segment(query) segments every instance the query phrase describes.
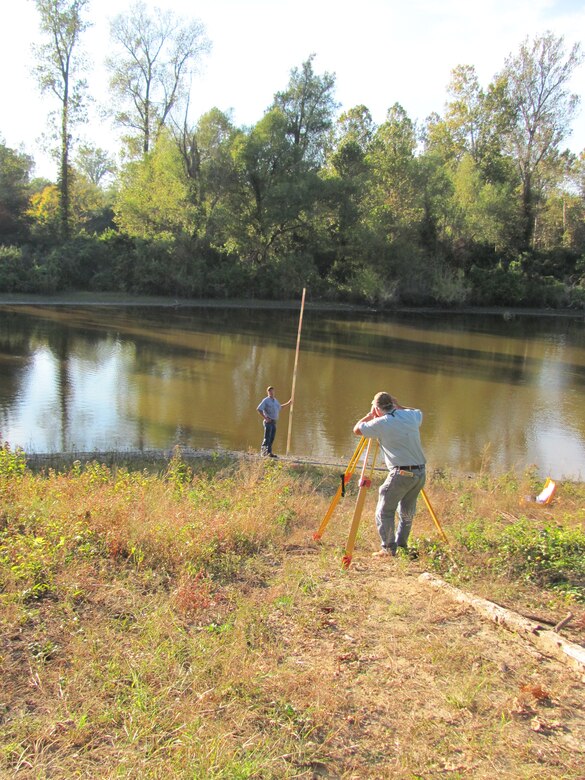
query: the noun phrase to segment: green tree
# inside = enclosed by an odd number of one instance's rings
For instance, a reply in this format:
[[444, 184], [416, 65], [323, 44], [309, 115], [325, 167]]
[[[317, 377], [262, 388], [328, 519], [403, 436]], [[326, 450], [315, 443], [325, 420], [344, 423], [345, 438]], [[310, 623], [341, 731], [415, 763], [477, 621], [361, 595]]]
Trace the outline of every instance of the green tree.
[[372, 118], [371, 113], [365, 105], [360, 104], [342, 113], [339, 117], [336, 124], [335, 134], [337, 141], [337, 145], [349, 143], [354, 143], [365, 153], [367, 151], [376, 130], [376, 126]]
[[13, 150], [0, 141], [0, 243], [11, 243], [24, 238], [27, 231], [27, 221], [26, 214], [30, 192], [30, 175], [33, 165], [33, 161], [31, 157], [23, 153]]
[[426, 148], [439, 153], [445, 161], [457, 164], [466, 154], [472, 157], [486, 181], [496, 182], [509, 178], [509, 171], [503, 156], [502, 136], [512, 121], [513, 115], [505, 93], [505, 81], [500, 78], [491, 83], [486, 91], [481, 88], [474, 67], [467, 65], [460, 65], [453, 69], [447, 89], [450, 98], [446, 104], [444, 118], [431, 117], [426, 128]]
[[[560, 266], [556, 269], [550, 268], [553, 263], [549, 262], [547, 271], [562, 278], [563, 274], [572, 275], [574, 261], [585, 254], [585, 201], [582, 181], [579, 188], [579, 174], [581, 163], [578, 157], [567, 150], [560, 155], [559, 165], [549, 172], [545, 188], [546, 196], [539, 208], [534, 231], [533, 243], [541, 253], [546, 251]], [[565, 173], [560, 177], [559, 170], [561, 164]], [[547, 171], [543, 171], [542, 175], [547, 177]]]
[[585, 205], [585, 148], [580, 154], [573, 164], [571, 172], [571, 177], [578, 192]]
[[350, 176], [364, 169], [365, 157], [368, 152], [376, 130], [370, 111], [365, 105], [358, 105], [341, 114], [332, 130], [327, 150], [327, 164], [332, 167], [341, 175]]
[[295, 228], [298, 215], [296, 200], [293, 154], [287, 136], [288, 120], [281, 110], [273, 108], [246, 134], [241, 135], [234, 144], [234, 160], [238, 177], [238, 186], [232, 200], [232, 233], [237, 251], [250, 261], [264, 262], [275, 245], [282, 243], [286, 234]]
[[585, 269], [585, 263], [583, 259], [585, 255], [585, 150], [573, 159], [569, 170], [568, 183], [568, 189], [571, 195], [571, 199], [564, 202], [564, 217], [563, 221], [564, 233], [570, 238], [571, 244], [580, 258], [582, 276]]
[[495, 260], [506, 254], [511, 236], [509, 232], [515, 224], [514, 215], [516, 207], [516, 201], [513, 187], [510, 183], [486, 181], [480, 166], [471, 155], [465, 155], [451, 175], [453, 190], [451, 201], [451, 219], [449, 227], [451, 244], [458, 249], [458, 255], [465, 265], [477, 259], [479, 247], [484, 255], [487, 249]]
[[372, 217], [391, 241], [400, 234], [417, 227], [422, 215], [422, 203], [417, 185], [418, 167], [416, 156], [417, 142], [416, 128], [401, 105], [396, 104], [387, 111], [386, 121], [378, 127], [367, 156], [372, 175], [370, 191], [371, 204], [369, 208]]
[[418, 273], [417, 266], [420, 253], [420, 225], [423, 218], [423, 202], [417, 154], [418, 139], [415, 126], [401, 105], [395, 104], [388, 110], [385, 122], [378, 127], [371, 142], [366, 158], [369, 169], [369, 180], [365, 193], [363, 207], [363, 220], [371, 236], [369, 263], [377, 278], [376, 287], [379, 300], [394, 298], [400, 282], [406, 275], [406, 263], [412, 277]]
[[101, 186], [107, 178], [112, 176], [116, 172], [117, 168], [116, 164], [110, 154], [101, 148], [87, 144], [83, 144], [78, 148], [75, 163], [76, 169], [90, 182], [97, 187]]
[[229, 220], [229, 200], [237, 181], [235, 164], [232, 152], [235, 138], [241, 133], [234, 126], [229, 116], [218, 109], [214, 108], [201, 117], [194, 128], [189, 128], [186, 120], [181, 130], [176, 126], [173, 134], [183, 162], [184, 170], [189, 183], [190, 199], [195, 209], [195, 229], [196, 237], [203, 247], [208, 246], [222, 248], [229, 237], [226, 231]]
[[444, 116], [432, 115], [427, 121], [424, 135], [425, 147], [423, 159], [426, 186], [424, 232], [426, 246], [435, 245], [452, 266], [467, 269], [472, 262], [497, 263], [512, 241], [519, 221], [513, 193], [517, 183], [517, 176], [503, 149], [503, 135], [511, 121], [512, 113], [506, 98], [504, 79], [496, 79], [485, 91], [479, 84], [475, 69], [468, 65], [461, 65], [453, 69], [448, 87], [449, 99], [446, 104]]
[[194, 231], [195, 217], [195, 209], [191, 201], [189, 183], [185, 173], [179, 149], [167, 131], [160, 133], [153, 150], [141, 159], [128, 163], [121, 173], [118, 192], [114, 204], [115, 221], [119, 228], [130, 236], [151, 239], [172, 239], [182, 235], [192, 235]]
[[280, 110], [286, 119], [285, 133], [291, 144], [294, 163], [314, 170], [319, 168], [324, 160], [327, 137], [332, 126], [335, 112], [338, 106], [334, 99], [335, 75], [326, 72], [321, 75], [314, 74], [313, 63], [315, 55], [311, 55], [300, 67], [292, 69], [287, 89], [274, 95], [273, 108]]
[[329, 280], [340, 291], [348, 292], [357, 269], [362, 267], [366, 258], [376, 251], [370, 251], [371, 237], [364, 222], [365, 198], [370, 182], [370, 169], [367, 159], [376, 130], [370, 111], [365, 105], [358, 105], [341, 114], [332, 130], [328, 145], [325, 175], [329, 185], [330, 211], [326, 216], [322, 230], [325, 234], [324, 249], [321, 253], [318, 264], [320, 274], [329, 276]]
[[170, 11], [155, 9], [150, 15], [144, 2], [138, 2], [133, 5], [127, 14], [116, 17], [111, 26], [112, 39], [122, 53], [108, 58], [108, 66], [111, 73], [110, 85], [118, 108], [115, 114], [116, 123], [129, 130], [128, 142], [132, 153], [148, 153], [162, 128], [167, 125], [172, 111], [178, 108], [186, 97], [189, 80], [202, 56], [211, 49], [203, 25], [199, 20], [186, 21], [173, 15]]
[[326, 186], [319, 174], [325, 158], [325, 152], [336, 106], [333, 97], [335, 78], [330, 74], [317, 75], [313, 70], [311, 56], [301, 67], [292, 69], [287, 89], [275, 95], [272, 107], [250, 131], [237, 138], [233, 146], [238, 182], [231, 204], [234, 248], [249, 261], [265, 263], [269, 256], [278, 258], [299, 256], [308, 252], [315, 239], [315, 212], [323, 201]]
[[47, 37], [47, 42], [34, 47], [37, 60], [36, 74], [42, 92], [51, 92], [60, 103], [59, 192], [60, 230], [63, 238], [69, 238], [71, 225], [70, 162], [72, 143], [71, 128], [84, 117], [84, 98], [87, 85], [85, 80], [78, 75], [87, 67], [83, 55], [78, 53], [78, 45], [81, 36], [88, 26], [82, 15], [90, 0], [34, 0], [40, 19], [41, 30]]
[[508, 57], [501, 75], [505, 83], [507, 100], [514, 113], [514, 121], [504, 136], [508, 152], [514, 161], [521, 184], [522, 226], [522, 249], [532, 248], [539, 205], [543, 203], [543, 197], [552, 172], [556, 170], [561, 177], [563, 168], [560, 145], [567, 136], [579, 101], [578, 96], [570, 93], [568, 86], [575, 70], [583, 60], [579, 44], [575, 44], [567, 54], [564, 39], [548, 32], [530, 42], [527, 38], [517, 55]]

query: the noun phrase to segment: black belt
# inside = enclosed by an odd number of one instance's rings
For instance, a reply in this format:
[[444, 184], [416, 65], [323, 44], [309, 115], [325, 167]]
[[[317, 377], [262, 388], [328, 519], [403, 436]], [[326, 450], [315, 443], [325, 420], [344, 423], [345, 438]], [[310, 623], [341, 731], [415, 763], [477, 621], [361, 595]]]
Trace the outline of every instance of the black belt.
[[402, 466], [394, 467], [399, 469], [400, 470], [408, 470], [421, 469], [425, 468], [425, 467], [424, 463], [423, 465], [416, 465]]

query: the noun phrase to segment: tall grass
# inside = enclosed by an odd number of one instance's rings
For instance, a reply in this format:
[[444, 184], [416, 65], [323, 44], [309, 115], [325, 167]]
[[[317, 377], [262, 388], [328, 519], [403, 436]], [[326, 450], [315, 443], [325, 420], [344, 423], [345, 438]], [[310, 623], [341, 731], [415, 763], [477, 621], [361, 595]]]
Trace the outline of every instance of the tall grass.
[[243, 665], [255, 663], [258, 637], [262, 637], [262, 611], [249, 615], [250, 601], [241, 595], [265, 585], [271, 548], [281, 544], [292, 523], [304, 523], [313, 489], [307, 481], [287, 473], [277, 464], [262, 462], [231, 465], [218, 475], [214, 464], [196, 474], [176, 455], [160, 475], [108, 467], [97, 462], [77, 463], [68, 471], [34, 474], [26, 468], [25, 456], [4, 446], [0, 451], [0, 580], [3, 628], [12, 637], [2, 661], [2, 706], [6, 710], [0, 759], [3, 770], [29, 771], [34, 776], [95, 776], [102, 761], [114, 768], [111, 776], [139, 776], [146, 761], [154, 777], [159, 766], [171, 766], [174, 777], [255, 777], [259, 763], [269, 763], [290, 737], [273, 732], [268, 741], [258, 733], [247, 748], [217, 725], [237, 699], [254, 697], [254, 689], [242, 684]]
[[[36, 473], [27, 468], [25, 453], [0, 447], [0, 776], [36, 778], [302, 778], [342, 775], [343, 761], [350, 761], [355, 776], [374, 777], [386, 753], [359, 723], [375, 714], [351, 708], [354, 694], [343, 682], [345, 670], [355, 666], [360, 676], [354, 681], [382, 712], [378, 677], [367, 671], [380, 655], [355, 646], [351, 627], [379, 607], [377, 578], [355, 591], [349, 574], [339, 567], [355, 485], [327, 532], [336, 550], [309, 542], [338, 485], [338, 475], [259, 459], [186, 462], [178, 451], [157, 473], [94, 461]], [[468, 480], [436, 474], [428, 488], [451, 543], [440, 543], [422, 509], [416, 517], [414, 542], [420, 560], [395, 562], [406, 575], [410, 566], [434, 567], [450, 578], [485, 583], [491, 576], [538, 589], [557, 587], [559, 571], [569, 584], [561, 598], [577, 603], [581, 593], [582, 487], [567, 489], [556, 525], [549, 515], [512, 517], [527, 486], [510, 477]], [[431, 664], [445, 675], [444, 699], [454, 711], [488, 713], [495, 681], [478, 679], [466, 666], [467, 642], [450, 648], [460, 654], [460, 675], [452, 662], [447, 663], [442, 638]], [[434, 650], [427, 625], [421, 625], [406, 654], [422, 665]], [[359, 728], [367, 746], [358, 764], [339, 735]], [[401, 622], [415, 618], [408, 602], [385, 605], [383, 619]], [[368, 517], [357, 536], [360, 555], [375, 548], [374, 528]], [[413, 745], [405, 754], [413, 761], [435, 761], [437, 749]], [[412, 702], [406, 699], [401, 717], [411, 719]], [[536, 565], [531, 552], [533, 547], [547, 555]], [[317, 637], [331, 651], [315, 650]], [[411, 735], [423, 732], [411, 722]]]

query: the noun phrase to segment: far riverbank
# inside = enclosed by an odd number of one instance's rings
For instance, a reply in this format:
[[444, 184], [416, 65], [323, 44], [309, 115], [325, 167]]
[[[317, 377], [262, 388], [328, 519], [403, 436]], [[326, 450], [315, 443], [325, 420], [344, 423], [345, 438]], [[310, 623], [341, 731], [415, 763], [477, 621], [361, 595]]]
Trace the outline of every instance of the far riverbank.
[[[300, 308], [300, 300], [221, 299], [176, 298], [167, 296], [150, 296], [100, 292], [71, 292], [55, 295], [39, 295], [20, 293], [0, 293], [0, 306], [24, 305], [79, 306], [105, 306], [190, 308], [194, 307], [206, 308], [263, 309], [294, 310]], [[456, 307], [450, 308], [401, 306], [397, 307], [381, 307], [363, 304], [317, 300], [311, 301], [309, 292], [305, 304], [306, 310], [341, 312], [365, 312], [385, 314], [407, 313], [481, 315], [500, 315], [506, 318], [527, 316], [538, 317], [566, 317], [585, 320], [585, 311], [572, 309], [545, 309], [514, 307]]]

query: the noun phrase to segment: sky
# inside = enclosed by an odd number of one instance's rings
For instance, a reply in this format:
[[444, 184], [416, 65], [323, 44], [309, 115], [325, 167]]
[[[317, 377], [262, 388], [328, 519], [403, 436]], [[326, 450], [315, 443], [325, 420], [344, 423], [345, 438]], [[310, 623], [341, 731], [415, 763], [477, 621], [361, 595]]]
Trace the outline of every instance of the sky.
[[[585, 50], [585, 0], [400, 0], [197, 0], [145, 0], [149, 9], [169, 9], [183, 19], [200, 19], [213, 46], [191, 86], [191, 118], [194, 122], [213, 107], [230, 112], [236, 126], [256, 124], [270, 104], [275, 93], [287, 87], [291, 71], [314, 53], [313, 70], [318, 74], [329, 72], [336, 75], [336, 99], [343, 111], [361, 103], [368, 107], [376, 123], [384, 122], [387, 109], [399, 102], [412, 120], [422, 123], [432, 112], [443, 113], [451, 71], [458, 65], [474, 65], [481, 86], [486, 88], [510, 54], [515, 55], [526, 38], [532, 39], [549, 31], [565, 38], [567, 52], [575, 42]], [[32, 44], [42, 42], [34, 0], [0, 0], [2, 15], [0, 34], [0, 138], [9, 146], [32, 155], [36, 162], [35, 175], [55, 178], [57, 165], [43, 150], [41, 138], [48, 125], [47, 115], [58, 106], [48, 95], [41, 95], [35, 82]], [[75, 130], [81, 140], [116, 154], [119, 148], [117, 129], [98, 110], [108, 102], [108, 75], [103, 61], [111, 48], [109, 34], [111, 19], [130, 10], [133, 0], [91, 0], [86, 16], [93, 24], [80, 40], [93, 65], [86, 77], [96, 100], [88, 122]], [[570, 89], [581, 97], [581, 107], [565, 145], [577, 153], [585, 149], [585, 63], [575, 72]]]

